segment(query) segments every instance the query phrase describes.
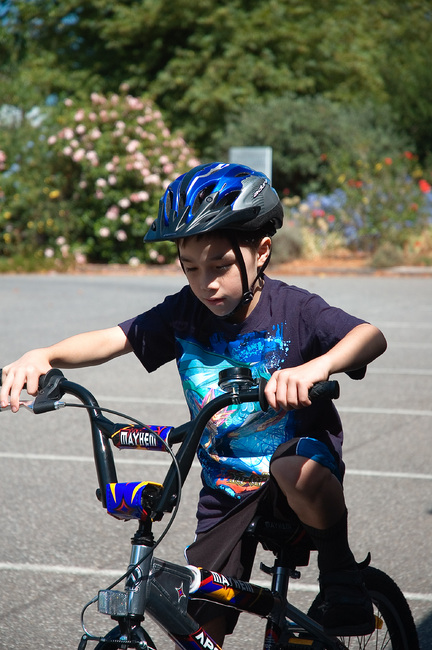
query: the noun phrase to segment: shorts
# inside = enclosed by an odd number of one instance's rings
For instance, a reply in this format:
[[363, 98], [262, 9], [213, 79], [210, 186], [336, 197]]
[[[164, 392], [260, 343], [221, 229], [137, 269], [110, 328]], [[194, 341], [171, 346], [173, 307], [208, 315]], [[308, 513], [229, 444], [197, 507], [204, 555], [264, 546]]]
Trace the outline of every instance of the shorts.
[[[185, 551], [186, 559], [189, 564], [210, 569], [219, 573], [246, 581], [250, 579], [258, 541], [243, 534], [256, 514], [261, 511], [270, 517], [282, 520], [298, 519], [288, 504], [277, 483], [270, 473], [270, 478], [266, 484], [236, 505], [209, 530], [198, 534], [195, 540]], [[275, 460], [287, 456], [297, 455], [310, 458], [328, 468], [342, 482], [344, 467], [342, 461], [332, 446], [311, 438], [295, 438], [279, 446], [273, 455], [270, 464]], [[222, 616], [226, 618], [226, 633], [232, 635], [240, 613], [234, 609], [215, 604], [197, 600], [190, 601], [188, 611], [197, 622], [204, 626], [209, 621]]]

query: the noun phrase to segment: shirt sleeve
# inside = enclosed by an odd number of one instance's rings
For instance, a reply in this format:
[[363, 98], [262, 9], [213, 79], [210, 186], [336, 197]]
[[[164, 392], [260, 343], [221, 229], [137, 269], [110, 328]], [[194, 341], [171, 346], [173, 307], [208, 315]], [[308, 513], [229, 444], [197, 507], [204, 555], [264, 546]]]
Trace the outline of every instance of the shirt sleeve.
[[[302, 354], [305, 362], [324, 354], [332, 348], [353, 329], [366, 321], [350, 314], [339, 308], [330, 306], [326, 301], [316, 294], [311, 294], [304, 304], [299, 322], [299, 337]], [[362, 379], [367, 371], [365, 367], [347, 373], [352, 379]]]
[[159, 305], [133, 318], [119, 324], [131, 345], [135, 354], [147, 371], [151, 372], [175, 358], [175, 337], [172, 322], [173, 305], [175, 301], [173, 297], [168, 297]]

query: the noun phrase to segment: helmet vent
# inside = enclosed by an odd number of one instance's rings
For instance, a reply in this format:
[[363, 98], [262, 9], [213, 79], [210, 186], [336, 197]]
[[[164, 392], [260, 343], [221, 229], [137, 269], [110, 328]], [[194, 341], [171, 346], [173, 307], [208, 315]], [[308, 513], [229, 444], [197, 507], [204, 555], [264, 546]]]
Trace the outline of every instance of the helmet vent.
[[229, 192], [223, 196], [217, 204], [217, 208], [224, 206], [232, 205], [234, 202], [239, 196], [241, 192], [236, 190], [234, 191]]
[[215, 185], [214, 183], [208, 185], [199, 192], [196, 197], [193, 203], [192, 208], [192, 214], [194, 215], [201, 205], [209, 195], [213, 192]]
[[166, 205], [165, 211], [166, 209], [166, 214], [169, 214], [172, 208], [173, 204], [173, 193], [171, 189], [169, 189], [166, 196], [165, 207]]

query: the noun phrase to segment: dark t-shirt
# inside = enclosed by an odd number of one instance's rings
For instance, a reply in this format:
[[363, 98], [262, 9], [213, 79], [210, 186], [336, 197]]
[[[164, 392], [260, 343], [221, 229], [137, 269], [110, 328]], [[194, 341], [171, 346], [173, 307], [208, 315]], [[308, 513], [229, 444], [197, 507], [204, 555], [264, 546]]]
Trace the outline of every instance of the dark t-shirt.
[[[235, 324], [216, 317], [196, 298], [188, 286], [147, 312], [120, 324], [141, 363], [150, 372], [172, 359], [176, 360], [186, 400], [193, 418], [205, 403], [222, 392], [217, 383], [219, 371], [228, 367], [248, 365], [254, 377], [269, 377], [276, 370], [300, 365], [327, 352], [352, 329], [363, 321], [327, 304], [323, 299], [302, 289], [266, 277], [259, 302], [245, 321]], [[331, 445], [341, 455], [342, 431], [340, 419], [332, 401], [318, 401], [308, 408], [286, 412], [270, 409], [264, 413], [256, 402], [226, 408], [215, 415], [209, 423], [202, 437], [198, 451], [204, 486], [211, 491], [222, 491], [226, 496], [239, 498], [258, 488], [267, 480], [270, 458], [278, 446], [294, 437], [310, 436]], [[364, 370], [356, 373], [359, 378], [364, 375]]]

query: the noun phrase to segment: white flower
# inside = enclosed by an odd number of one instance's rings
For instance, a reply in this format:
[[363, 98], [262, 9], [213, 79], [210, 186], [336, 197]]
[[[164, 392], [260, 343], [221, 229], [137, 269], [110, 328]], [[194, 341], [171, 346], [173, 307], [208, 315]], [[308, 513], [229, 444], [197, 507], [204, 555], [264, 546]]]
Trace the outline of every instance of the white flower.
[[109, 237], [110, 233], [110, 231], [108, 227], [102, 227], [101, 229], [100, 227], [99, 233], [100, 237], [105, 238]]
[[102, 135], [100, 130], [96, 127], [90, 131], [90, 137], [92, 140], [96, 140]]
[[78, 251], [76, 252], [75, 253], [75, 260], [77, 264], [82, 264], [86, 263], [87, 260], [86, 257], [82, 252]]
[[46, 248], [44, 252], [44, 256], [47, 258], [51, 258], [54, 257], [54, 250], [51, 248]]
[[131, 257], [129, 260], [128, 264], [132, 267], [138, 267], [140, 264], [140, 260], [136, 257]]
[[123, 209], [127, 209], [130, 205], [130, 201], [126, 196], [118, 201], [118, 205]]
[[127, 239], [127, 233], [123, 230], [118, 230], [115, 235], [116, 239], [120, 242], [128, 240]]

